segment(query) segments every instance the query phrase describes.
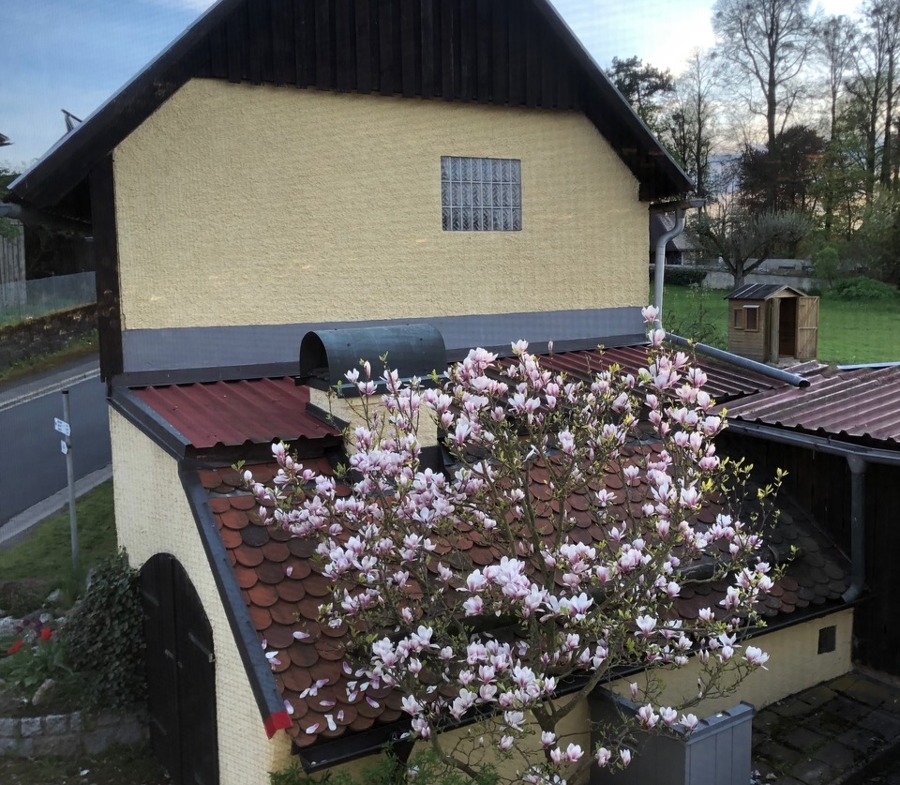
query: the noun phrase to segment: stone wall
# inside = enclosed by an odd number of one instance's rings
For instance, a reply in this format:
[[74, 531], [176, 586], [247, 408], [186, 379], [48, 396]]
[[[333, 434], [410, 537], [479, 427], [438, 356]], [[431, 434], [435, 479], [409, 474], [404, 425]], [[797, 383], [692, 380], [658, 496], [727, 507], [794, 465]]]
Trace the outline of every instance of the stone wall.
[[96, 327], [96, 305], [89, 305], [34, 318], [30, 318], [18, 324], [0, 327], [0, 368], [4, 368], [20, 361], [36, 355], [60, 350], [73, 340], [89, 335]]
[[141, 709], [130, 713], [104, 712], [91, 716], [77, 711], [72, 713], [20, 718], [0, 717], [0, 756], [25, 757], [53, 756], [58, 757], [73, 757], [99, 754], [114, 745], [121, 744], [135, 746], [145, 743], [148, 739], [145, 713]]

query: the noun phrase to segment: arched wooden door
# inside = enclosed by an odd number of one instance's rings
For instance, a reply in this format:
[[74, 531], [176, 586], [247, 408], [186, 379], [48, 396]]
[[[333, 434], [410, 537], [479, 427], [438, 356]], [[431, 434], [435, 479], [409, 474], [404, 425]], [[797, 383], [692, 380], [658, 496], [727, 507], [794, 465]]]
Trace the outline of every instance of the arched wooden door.
[[141, 568], [141, 585], [144, 605], [151, 742], [156, 754], [176, 785], [218, 785], [218, 776], [215, 677], [215, 661], [211, 628], [199, 598], [185, 570], [173, 555], [163, 553], [154, 555]]

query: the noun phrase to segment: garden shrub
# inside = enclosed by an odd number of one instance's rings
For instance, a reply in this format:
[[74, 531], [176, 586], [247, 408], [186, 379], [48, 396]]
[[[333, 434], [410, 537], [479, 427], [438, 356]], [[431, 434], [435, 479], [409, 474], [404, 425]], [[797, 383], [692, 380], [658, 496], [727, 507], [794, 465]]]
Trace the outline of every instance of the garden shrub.
[[144, 651], [143, 615], [137, 571], [130, 569], [124, 552], [117, 557], [100, 563], [91, 573], [87, 590], [68, 616], [63, 632], [72, 667], [86, 676], [89, 708], [107, 708], [126, 707], [146, 697], [146, 685]]
[[889, 284], [870, 278], [861, 276], [846, 279], [838, 282], [833, 286], [831, 293], [839, 299], [855, 301], [878, 300], [890, 300], [896, 298], [898, 294], [897, 288]]

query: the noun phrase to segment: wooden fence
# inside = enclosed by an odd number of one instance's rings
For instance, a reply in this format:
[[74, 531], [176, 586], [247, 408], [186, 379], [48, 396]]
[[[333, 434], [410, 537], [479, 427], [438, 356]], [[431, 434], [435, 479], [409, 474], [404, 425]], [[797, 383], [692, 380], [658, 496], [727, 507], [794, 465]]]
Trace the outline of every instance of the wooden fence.
[[15, 236], [11, 238], [0, 237], [0, 310], [18, 308], [26, 304], [26, 275], [24, 233], [20, 224], [10, 221], [18, 230]]

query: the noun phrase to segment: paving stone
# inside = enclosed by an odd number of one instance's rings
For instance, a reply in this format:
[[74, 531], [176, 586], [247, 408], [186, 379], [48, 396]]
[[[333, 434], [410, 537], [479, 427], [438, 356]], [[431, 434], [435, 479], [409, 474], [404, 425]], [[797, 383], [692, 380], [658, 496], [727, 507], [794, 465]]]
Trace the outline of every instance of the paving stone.
[[814, 708], [797, 699], [788, 699], [772, 705], [771, 710], [782, 717], [796, 719], [804, 716], [813, 714], [815, 710]]
[[801, 701], [813, 707], [818, 707], [823, 705], [835, 697], [837, 693], [828, 686], [823, 684], [800, 693], [798, 697]]
[[824, 714], [828, 714], [840, 719], [843, 723], [855, 724], [872, 711], [871, 707], [865, 704], [858, 703], [843, 695], [839, 695], [821, 707], [817, 716]]
[[838, 772], [842, 772], [846, 771], [854, 766], [858, 759], [853, 750], [840, 744], [833, 740], [831, 740], [826, 744], [815, 752], [814, 757], [822, 761], [832, 767]]
[[758, 756], [774, 766], [779, 766], [782, 768], [788, 767], [796, 762], [799, 756], [797, 752], [772, 739], [768, 739], [753, 750], [754, 758]]
[[807, 785], [826, 785], [831, 782], [835, 773], [832, 767], [826, 763], [815, 758], [805, 758], [789, 768], [789, 774], [796, 778]]
[[850, 683], [843, 687], [834, 685], [834, 689], [857, 702], [863, 703], [873, 708], [877, 708], [886, 702], [888, 691], [885, 685], [857, 675]]
[[35, 737], [33, 740], [33, 755], [38, 756], [67, 757], [75, 757], [80, 753], [81, 749], [80, 739], [77, 734], [61, 734], [51, 736]]
[[803, 753], [810, 754], [820, 748], [827, 741], [826, 737], [814, 732], [804, 725], [800, 725], [781, 737], [781, 741], [788, 746]]
[[872, 734], [869, 730], [863, 728], [855, 727], [840, 734], [835, 738], [835, 742], [847, 747], [857, 755], [859, 759], [864, 757], [868, 757], [873, 750], [881, 745], [881, 740]]
[[871, 731], [875, 734], [886, 740], [895, 740], [900, 734], [900, 719], [890, 713], [878, 710], [872, 712], [860, 720], [858, 725], [863, 728]]
[[76, 731], [81, 730], [82, 726], [82, 717], [81, 712], [74, 712], [69, 715], [69, 726], [72, 731]]
[[42, 734], [41, 717], [27, 717], [20, 720], [20, 733], [23, 738], [27, 738]]
[[18, 755], [21, 741], [19, 739], [10, 737], [4, 737], [0, 736], [0, 756], [7, 755]]
[[19, 721], [14, 718], [0, 718], [0, 738], [11, 738], [19, 736]]
[[44, 717], [44, 727], [46, 732], [50, 734], [61, 734], [67, 732], [69, 729], [69, 720], [68, 715], [48, 715]]

